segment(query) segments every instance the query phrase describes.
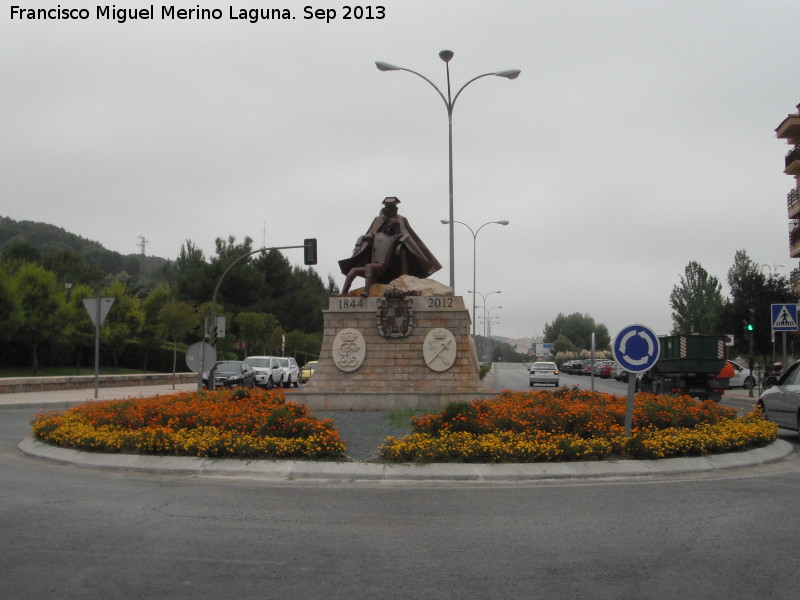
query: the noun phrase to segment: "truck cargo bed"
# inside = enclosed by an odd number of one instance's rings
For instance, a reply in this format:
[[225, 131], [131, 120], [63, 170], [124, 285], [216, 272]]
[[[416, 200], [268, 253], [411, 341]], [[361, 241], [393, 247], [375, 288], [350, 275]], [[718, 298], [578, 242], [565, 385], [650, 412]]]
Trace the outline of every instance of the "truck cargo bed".
[[662, 374], [675, 373], [705, 373], [716, 374], [720, 372], [725, 364], [725, 336], [707, 335], [684, 335], [682, 336], [666, 336], [660, 337], [661, 351], [654, 370]]

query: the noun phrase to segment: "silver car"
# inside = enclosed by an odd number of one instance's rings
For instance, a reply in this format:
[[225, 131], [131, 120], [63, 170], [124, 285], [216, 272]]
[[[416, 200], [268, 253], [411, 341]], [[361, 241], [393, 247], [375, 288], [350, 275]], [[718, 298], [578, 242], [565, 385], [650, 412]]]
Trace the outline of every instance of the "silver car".
[[291, 386], [298, 387], [300, 379], [300, 369], [293, 357], [279, 357], [278, 362], [282, 370], [282, 384], [285, 389]]
[[758, 402], [758, 406], [766, 419], [777, 424], [781, 428], [798, 431], [798, 439], [800, 439], [800, 361], [792, 364], [789, 368], [780, 378], [774, 386], [762, 392]]
[[728, 363], [734, 368], [734, 376], [729, 381], [729, 387], [741, 387], [747, 389], [754, 387], [756, 381], [752, 375], [751, 370], [746, 368], [735, 362], [729, 360]]
[[553, 362], [536, 362], [531, 367], [529, 375], [529, 382], [531, 387], [538, 383], [545, 384], [551, 384], [555, 387], [558, 387], [559, 383], [559, 373], [557, 365]]
[[282, 385], [283, 371], [278, 358], [273, 356], [249, 356], [244, 359], [256, 372], [256, 385], [268, 389]]

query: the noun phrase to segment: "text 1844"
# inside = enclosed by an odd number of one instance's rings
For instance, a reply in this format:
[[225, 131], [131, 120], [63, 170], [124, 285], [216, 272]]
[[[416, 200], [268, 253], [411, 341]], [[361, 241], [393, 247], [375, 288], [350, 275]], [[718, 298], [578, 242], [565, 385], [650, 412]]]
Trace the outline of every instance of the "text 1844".
[[363, 308], [363, 299], [347, 298], [343, 298], [338, 300], [338, 307], [341, 309], [352, 309]]

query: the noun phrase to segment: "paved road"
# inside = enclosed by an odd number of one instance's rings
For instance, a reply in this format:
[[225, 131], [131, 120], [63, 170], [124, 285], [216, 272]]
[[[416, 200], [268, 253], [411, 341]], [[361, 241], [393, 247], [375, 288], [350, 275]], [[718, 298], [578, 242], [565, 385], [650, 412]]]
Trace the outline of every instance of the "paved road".
[[2, 599], [43, 598], [438, 598], [502, 598], [795, 599], [800, 566], [796, 532], [800, 529], [800, 453], [793, 434], [780, 434], [796, 451], [787, 459], [758, 467], [670, 477], [486, 484], [417, 484], [268, 482], [241, 477], [212, 477], [99, 471], [43, 462], [20, 454], [16, 447], [34, 410], [6, 408], [0, 411], [0, 591]]
[[[530, 387], [526, 365], [517, 363], [495, 363], [493, 369], [493, 388], [498, 389], [528, 390], [533, 389], [552, 389], [548, 386], [538, 385], [534, 388]], [[561, 373], [559, 382], [560, 386], [577, 387], [584, 389], [594, 389], [599, 392], [621, 395], [627, 395], [627, 383], [614, 381], [613, 379], [602, 379]], [[729, 389], [724, 395], [722, 404], [735, 408], [741, 414], [752, 411], [757, 401], [757, 389], [754, 393], [754, 397], [750, 398], [747, 390], [741, 388]]]
[[[527, 365], [519, 363], [494, 363], [493, 368], [494, 372], [493, 387], [499, 389], [503, 388], [519, 390], [531, 390], [529, 382]], [[596, 391], [617, 394], [627, 394], [627, 383], [614, 381], [613, 379], [604, 379], [575, 375], [568, 375], [561, 372], [559, 379], [559, 386], [576, 386], [590, 390], [593, 384]], [[548, 389], [553, 387], [537, 384], [534, 389]]]
[[78, 469], [30, 459], [15, 449], [32, 410], [4, 409], [0, 413], [0, 596], [6, 600], [29, 598], [458, 598], [681, 598], [726, 599], [795, 598], [800, 564], [796, 535], [800, 525], [800, 455], [761, 467], [689, 476], [618, 480], [557, 481], [495, 485], [477, 484], [275, 483], [232, 477], [177, 476]]

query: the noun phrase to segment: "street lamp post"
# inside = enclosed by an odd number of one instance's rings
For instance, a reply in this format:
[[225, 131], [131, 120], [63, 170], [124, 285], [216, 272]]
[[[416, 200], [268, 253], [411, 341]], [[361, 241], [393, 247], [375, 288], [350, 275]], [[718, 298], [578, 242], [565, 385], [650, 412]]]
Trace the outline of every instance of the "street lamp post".
[[487, 329], [487, 358], [492, 355], [490, 351], [492, 345], [491, 342], [491, 328], [492, 324], [499, 324], [500, 319], [499, 315], [494, 317], [487, 317], [487, 321], [486, 325]]
[[449, 62], [455, 54], [449, 50], [444, 50], [439, 53], [439, 57], [446, 63], [447, 96], [429, 79], [416, 71], [384, 62], [376, 62], [376, 67], [381, 71], [405, 71], [416, 75], [424, 80], [434, 88], [441, 98], [446, 106], [448, 118], [448, 144], [449, 152], [448, 156], [449, 180], [449, 237], [450, 255], [449, 259], [450, 279], [450, 287], [455, 289], [454, 276], [454, 223], [453, 196], [453, 153], [452, 130], [452, 115], [454, 106], [458, 97], [467, 86], [478, 79], [489, 76], [496, 76], [514, 80], [520, 75], [521, 70], [509, 70], [486, 73], [476, 76], [465, 83], [453, 97], [451, 91]]
[[486, 344], [486, 337], [485, 333], [486, 333], [485, 327], [486, 315], [486, 302], [487, 298], [494, 294], [498, 294], [503, 293], [499, 290], [490, 292], [485, 295], [481, 293], [474, 290], [468, 290], [468, 293], [473, 294], [473, 305], [474, 307], [475, 294], [480, 295], [483, 301], [484, 317], [484, 344]]
[[491, 311], [495, 309], [502, 308], [502, 306], [497, 306], [489, 307], [483, 306], [484, 311], [483, 320], [483, 335], [484, 339], [483, 352], [483, 359], [484, 363], [490, 355], [490, 344], [489, 340], [491, 335], [491, 324], [494, 322], [499, 324], [499, 316], [492, 317]]
[[[505, 226], [509, 224], [509, 220], [495, 221], [487, 222], [480, 226], [477, 230], [473, 230], [470, 226], [463, 222], [459, 221], [440, 220], [442, 224], [449, 224], [458, 223], [463, 225], [469, 229], [473, 237], [473, 283], [472, 290], [476, 289], [476, 250], [477, 236], [481, 229], [487, 225], [492, 224], [499, 224]], [[472, 324], [472, 335], [474, 340], [476, 333], [476, 297], [473, 293]]]
[[488, 308], [484, 307], [483, 324], [483, 335], [486, 340], [488, 340], [488, 338], [491, 333], [490, 327], [487, 328], [487, 324], [491, 324], [493, 318], [498, 320], [495, 322], [499, 322], [499, 316], [492, 317], [491, 311], [495, 309], [502, 308], [502, 306], [495, 306]]
[[[492, 319], [491, 311], [497, 308], [502, 308], [502, 306], [494, 306], [487, 309], [485, 309], [484, 320], [484, 337], [487, 337], [487, 331], [486, 327], [487, 323]], [[497, 318], [499, 321], [499, 317], [494, 317]], [[489, 331], [490, 333], [490, 328]]]

